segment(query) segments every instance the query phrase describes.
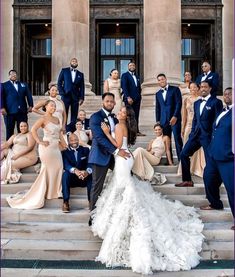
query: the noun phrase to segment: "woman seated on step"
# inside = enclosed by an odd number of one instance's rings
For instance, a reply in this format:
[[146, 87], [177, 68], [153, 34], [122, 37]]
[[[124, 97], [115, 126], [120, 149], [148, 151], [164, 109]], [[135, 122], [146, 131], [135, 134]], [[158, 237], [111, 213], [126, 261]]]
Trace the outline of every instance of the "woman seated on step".
[[84, 131], [82, 121], [81, 119], [77, 119], [76, 126], [75, 124], [76, 128], [76, 131], [73, 133], [76, 134], [79, 140], [79, 145], [83, 146], [84, 147], [88, 147], [90, 150], [91, 146], [87, 143], [90, 141], [90, 137], [89, 136], [85, 130]]
[[169, 165], [173, 165], [170, 149], [170, 138], [167, 136], [163, 136], [163, 130], [159, 122], [154, 125], [154, 131], [157, 137], [150, 141], [148, 145], [147, 150], [143, 148], [139, 147], [133, 152], [134, 160], [134, 166], [133, 164], [132, 172], [138, 176], [143, 180], [148, 180], [159, 185], [160, 185], [166, 182], [166, 178], [163, 174], [155, 173], [153, 166], [159, 165], [162, 156], [166, 153]]
[[20, 122], [20, 133], [10, 137], [9, 140], [1, 145], [1, 184], [12, 183], [18, 183], [21, 175], [22, 175], [19, 170], [33, 165], [37, 162], [36, 142], [33, 137], [26, 122]]

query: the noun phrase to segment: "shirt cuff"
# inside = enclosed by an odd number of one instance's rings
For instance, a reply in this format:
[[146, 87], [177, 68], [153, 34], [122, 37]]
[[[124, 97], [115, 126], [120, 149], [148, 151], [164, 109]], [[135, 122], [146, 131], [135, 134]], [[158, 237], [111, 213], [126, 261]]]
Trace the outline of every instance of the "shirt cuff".
[[92, 174], [92, 169], [91, 168], [87, 168], [86, 170], [89, 175]]
[[71, 171], [69, 172], [74, 174], [76, 172], [74, 172], [76, 168], [74, 167], [73, 167], [69, 170]]
[[113, 155], [117, 156], [116, 155], [118, 154], [119, 150], [119, 148], [118, 148], [113, 152]]

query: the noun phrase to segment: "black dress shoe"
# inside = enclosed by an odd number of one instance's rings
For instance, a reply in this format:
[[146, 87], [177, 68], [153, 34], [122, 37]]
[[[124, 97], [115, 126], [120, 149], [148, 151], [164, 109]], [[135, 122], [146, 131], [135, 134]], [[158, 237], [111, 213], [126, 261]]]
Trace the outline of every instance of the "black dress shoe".
[[92, 218], [90, 216], [88, 223], [89, 226], [92, 226]]

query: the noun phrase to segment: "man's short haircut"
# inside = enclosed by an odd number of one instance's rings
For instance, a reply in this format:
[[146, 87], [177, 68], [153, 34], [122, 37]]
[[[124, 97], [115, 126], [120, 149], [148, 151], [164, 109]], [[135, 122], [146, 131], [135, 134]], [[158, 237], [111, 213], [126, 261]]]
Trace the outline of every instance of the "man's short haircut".
[[228, 90], [232, 90], [232, 87], [227, 87], [224, 91]]
[[210, 81], [206, 80], [202, 81], [201, 81], [200, 85], [203, 83], [207, 83], [211, 89], [212, 87], [212, 85]]
[[135, 64], [135, 61], [130, 61], [128, 64], [129, 67], [129, 64]]
[[112, 99], [115, 99], [115, 95], [114, 94], [110, 92], [107, 92], [102, 95], [102, 100], [104, 100], [106, 96], [110, 96], [114, 98]]
[[8, 75], [10, 75], [12, 71], [13, 72], [17, 74], [17, 71], [15, 69], [11, 69], [8, 73]]
[[157, 80], [159, 77], [163, 77], [166, 78], [166, 75], [163, 73], [161, 73], [157, 75]]

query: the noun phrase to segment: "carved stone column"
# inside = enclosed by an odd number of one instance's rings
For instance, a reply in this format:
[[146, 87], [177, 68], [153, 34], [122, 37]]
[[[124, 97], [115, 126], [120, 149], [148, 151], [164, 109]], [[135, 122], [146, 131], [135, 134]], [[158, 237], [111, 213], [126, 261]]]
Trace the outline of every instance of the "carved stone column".
[[13, 9], [12, 4], [13, 6], [13, 0], [2, 0], [1, 3], [1, 44], [0, 48], [1, 50], [0, 54], [1, 58], [1, 77], [0, 75], [1, 82], [8, 80], [8, 74], [9, 70], [13, 68]]
[[233, 86], [232, 85], [232, 60], [234, 56], [234, 0], [223, 0], [223, 24], [222, 22], [223, 30], [223, 82], [223, 90], [227, 87]]
[[159, 73], [165, 73], [170, 84], [180, 84], [181, 62], [181, 0], [144, 0], [144, 81], [142, 85], [142, 94], [151, 94], [155, 93], [157, 88], [156, 77]]
[[52, 80], [56, 81], [59, 73], [62, 67], [68, 67], [71, 59], [74, 57], [78, 59], [78, 69], [84, 73], [86, 90], [84, 94], [93, 94], [91, 91], [91, 85], [89, 82], [89, 0], [80, 0], [76, 1], [72, 0], [52, 0]]

